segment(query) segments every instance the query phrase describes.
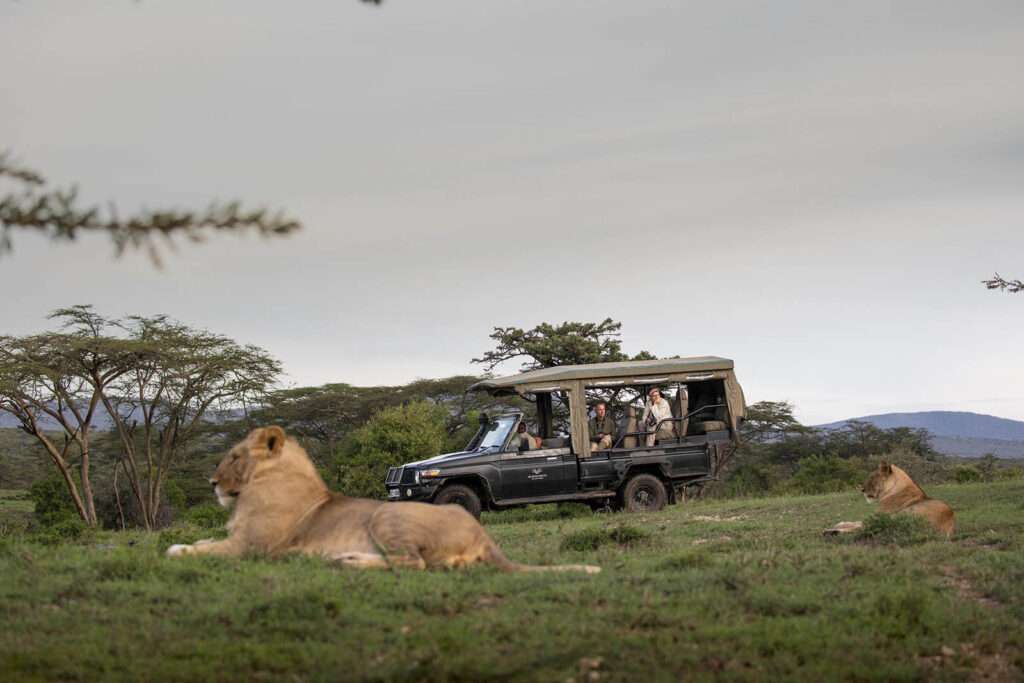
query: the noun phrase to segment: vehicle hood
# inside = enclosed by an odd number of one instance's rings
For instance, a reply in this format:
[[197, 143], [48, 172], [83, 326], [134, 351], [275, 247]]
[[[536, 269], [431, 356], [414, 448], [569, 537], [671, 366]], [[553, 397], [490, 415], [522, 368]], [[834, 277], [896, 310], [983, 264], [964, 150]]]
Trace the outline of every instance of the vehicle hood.
[[443, 454], [424, 460], [404, 464], [403, 467], [419, 467], [429, 465], [444, 465], [457, 464], [461, 462], [481, 455], [480, 451], [463, 451], [451, 453]]

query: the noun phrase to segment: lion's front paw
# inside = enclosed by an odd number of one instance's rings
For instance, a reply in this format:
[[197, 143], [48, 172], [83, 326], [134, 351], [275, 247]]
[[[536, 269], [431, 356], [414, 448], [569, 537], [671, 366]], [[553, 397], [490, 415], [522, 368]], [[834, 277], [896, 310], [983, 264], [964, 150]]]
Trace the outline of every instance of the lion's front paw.
[[863, 527], [863, 522], [840, 522], [831, 528], [824, 530], [823, 535], [836, 535], [860, 531]]
[[191, 552], [192, 549], [190, 545], [184, 544], [176, 544], [169, 547], [166, 552], [166, 556], [171, 557], [185, 555]]

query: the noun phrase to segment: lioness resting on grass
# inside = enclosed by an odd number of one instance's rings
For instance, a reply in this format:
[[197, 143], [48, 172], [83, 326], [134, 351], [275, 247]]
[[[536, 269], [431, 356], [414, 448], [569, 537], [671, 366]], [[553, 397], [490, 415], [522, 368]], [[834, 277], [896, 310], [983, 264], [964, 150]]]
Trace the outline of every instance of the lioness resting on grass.
[[171, 545], [167, 555], [207, 554], [237, 556], [250, 552], [277, 557], [286, 553], [318, 555], [355, 567], [378, 568], [400, 566], [417, 568], [460, 567], [477, 563], [491, 564], [505, 571], [565, 571], [600, 572], [600, 567], [583, 565], [531, 566], [510, 561], [471, 514], [457, 505], [433, 505], [413, 502], [391, 503], [349, 497], [329, 491], [303, 448], [278, 426], [255, 429], [223, 458], [210, 482], [222, 506], [235, 508], [228, 525], [229, 537], [220, 541], [206, 540], [189, 545]]
[[[921, 516], [936, 530], [942, 533], [948, 538], [952, 536], [955, 527], [954, 512], [947, 504], [939, 500], [929, 498], [904, 470], [899, 467], [883, 461], [862, 486], [862, 492], [869, 503], [878, 502], [880, 510], [885, 513], [906, 513]], [[847, 533], [860, 530], [864, 525], [860, 522], [841, 522], [824, 533], [829, 534]]]

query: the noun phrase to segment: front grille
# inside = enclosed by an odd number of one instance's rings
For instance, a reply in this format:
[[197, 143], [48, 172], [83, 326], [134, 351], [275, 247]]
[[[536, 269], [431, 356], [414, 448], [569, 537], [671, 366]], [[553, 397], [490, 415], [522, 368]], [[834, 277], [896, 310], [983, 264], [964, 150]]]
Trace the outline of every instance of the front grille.
[[402, 473], [404, 468], [399, 467], [397, 468], [393, 467], [388, 469], [388, 472], [386, 478], [386, 484], [396, 484], [400, 482]]

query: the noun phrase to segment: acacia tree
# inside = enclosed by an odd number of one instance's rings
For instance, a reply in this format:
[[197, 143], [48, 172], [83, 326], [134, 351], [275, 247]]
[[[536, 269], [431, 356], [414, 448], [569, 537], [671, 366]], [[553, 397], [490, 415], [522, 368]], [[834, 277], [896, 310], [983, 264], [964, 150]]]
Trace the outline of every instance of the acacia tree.
[[794, 407], [791, 403], [784, 401], [761, 401], [746, 407], [746, 416], [741, 425], [741, 434], [744, 442], [766, 443], [778, 441], [792, 435], [805, 434], [812, 432], [812, 428], [802, 425], [793, 415]]
[[[263, 396], [280, 372], [280, 364], [260, 348], [240, 345], [225, 337], [187, 327], [163, 316], [105, 319], [86, 305], [56, 311], [49, 317], [62, 322], [62, 331], [21, 338], [0, 337], [0, 409], [15, 415], [22, 429], [39, 440], [60, 472], [82, 518], [91, 524], [97, 523], [89, 470], [90, 433], [100, 405], [111, 418], [121, 454], [115, 468], [123, 468], [147, 529], [154, 526], [160, 506], [162, 488], [172, 467], [178, 462], [211, 411], [235, 409]], [[79, 459], [78, 482], [72, 474], [72, 458]], [[63, 430], [63, 444], [53, 438], [53, 429]]]
[[280, 363], [258, 347], [240, 345], [227, 337], [189, 327], [163, 316], [148, 317], [132, 316], [120, 322], [134, 348], [134, 357], [130, 367], [113, 382], [100, 391], [100, 398], [111, 418], [120, 444], [123, 467], [147, 530], [156, 525], [164, 485], [170, 472], [200, 433], [204, 419], [212, 413], [224, 414], [259, 401], [273, 384], [281, 371]]
[[[576, 322], [564, 322], [557, 326], [549, 323], [542, 323], [529, 330], [513, 327], [495, 327], [490, 337], [498, 346], [471, 362], [483, 364], [489, 373], [499, 364], [516, 359], [523, 359], [521, 370], [529, 370], [556, 366], [630, 360], [630, 356], [622, 352], [620, 337], [621, 323], [608, 318], [598, 323]], [[643, 350], [631, 360], [646, 360], [655, 357]]]
[[[126, 371], [130, 350], [122, 341], [105, 337], [103, 333], [110, 323], [91, 312], [88, 307], [76, 307], [55, 312], [49, 318], [63, 321], [63, 331], [20, 337], [0, 336], [0, 409], [18, 419], [20, 429], [38, 440], [58, 470], [81, 518], [91, 526], [97, 523], [90, 468], [91, 460], [91, 433], [103, 392]], [[78, 465], [78, 481], [71, 475], [75, 458]]]

